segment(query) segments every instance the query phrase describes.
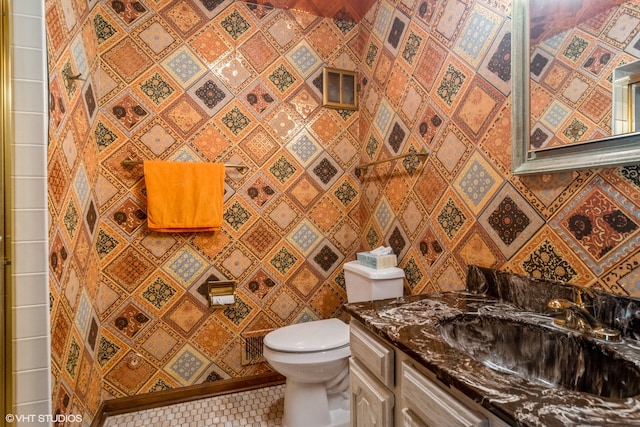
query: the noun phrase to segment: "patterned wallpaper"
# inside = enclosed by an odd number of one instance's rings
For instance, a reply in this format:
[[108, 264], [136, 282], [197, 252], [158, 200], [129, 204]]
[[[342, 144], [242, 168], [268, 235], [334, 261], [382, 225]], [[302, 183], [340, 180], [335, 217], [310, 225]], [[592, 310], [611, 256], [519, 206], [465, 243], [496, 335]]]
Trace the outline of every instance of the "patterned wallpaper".
[[[293, 323], [336, 316], [345, 296], [341, 263], [354, 258], [360, 243], [359, 182], [353, 171], [361, 152], [358, 134], [358, 112], [321, 109], [321, 74], [324, 64], [356, 70], [361, 56], [358, 27], [355, 23], [228, 1], [85, 1], [46, 2], [50, 61], [51, 115], [49, 163], [51, 291], [55, 406], [62, 411], [94, 413], [101, 400], [263, 372], [270, 369], [252, 346], [266, 331]], [[121, 162], [128, 158], [247, 164], [249, 171], [226, 170], [223, 230], [217, 233], [154, 234], [146, 228], [146, 200], [142, 166], [127, 169]], [[209, 278], [237, 280], [236, 305], [211, 310], [205, 297]], [[80, 81], [68, 81], [61, 76], [66, 72], [83, 74]]]
[[[367, 39], [361, 70], [367, 82], [360, 112], [363, 157], [371, 159], [428, 147], [432, 153], [424, 167], [408, 160], [380, 166], [366, 176], [361, 189], [361, 209], [365, 212], [362, 233], [368, 249], [385, 242], [399, 255], [412, 294], [459, 288], [465, 279], [465, 265], [474, 264], [503, 269], [527, 275], [594, 286], [622, 294], [639, 296], [640, 288], [635, 280], [638, 274], [639, 215], [637, 206], [640, 194], [637, 166], [513, 177], [510, 172], [510, 1], [424, 1], [399, 0], [396, 4], [383, 1], [361, 23], [362, 39]], [[599, 72], [605, 82], [614, 65], [633, 57], [640, 34], [640, 9], [636, 2], [629, 2], [563, 37], [568, 45], [578, 37], [581, 51], [575, 74], [567, 73], [564, 82], [595, 69], [590, 57], [598, 57], [605, 44], [611, 58]], [[563, 98], [578, 92], [547, 90]], [[556, 78], [552, 72], [540, 75], [549, 82]], [[568, 47], [565, 52], [575, 56], [576, 51]], [[597, 84], [588, 86], [597, 95]]]
[[[393, 246], [406, 273], [407, 292], [419, 293], [462, 288], [468, 263], [601, 287], [621, 294], [640, 295], [634, 279], [638, 274], [638, 201], [640, 186], [636, 167], [581, 171], [517, 178], [510, 174], [510, 4], [509, 0], [379, 0], [358, 24], [238, 2], [201, 0], [47, 0], [46, 4], [51, 98], [49, 176], [53, 409], [93, 417], [101, 400], [257, 373], [269, 369], [251, 349], [256, 337], [273, 328], [302, 321], [337, 316], [346, 297], [341, 266], [359, 250], [386, 244]], [[247, 173], [227, 170], [223, 231], [215, 234], [164, 234], [148, 232], [145, 223], [146, 201], [142, 167], [124, 168], [125, 158], [240, 163], [250, 166]], [[361, 70], [360, 112], [322, 109], [319, 78], [323, 65]], [[210, 310], [202, 294], [209, 277], [238, 280], [236, 306]], [[425, 149], [432, 153], [424, 165], [410, 157], [356, 174], [357, 162]], [[629, 8], [610, 18], [637, 23], [638, 9]], [[65, 71], [83, 74], [77, 82], [62, 78]], [[600, 47], [595, 34], [585, 51]], [[619, 46], [627, 46], [636, 35], [634, 30]]]

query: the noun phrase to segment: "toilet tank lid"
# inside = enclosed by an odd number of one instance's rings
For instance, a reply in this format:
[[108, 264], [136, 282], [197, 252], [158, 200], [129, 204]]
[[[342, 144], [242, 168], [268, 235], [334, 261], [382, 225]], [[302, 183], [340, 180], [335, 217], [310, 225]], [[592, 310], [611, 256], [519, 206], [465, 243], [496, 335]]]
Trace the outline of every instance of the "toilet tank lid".
[[276, 351], [289, 352], [313, 352], [329, 350], [348, 345], [349, 341], [349, 328], [347, 324], [338, 319], [334, 318], [300, 323], [283, 327], [275, 330], [267, 334], [264, 338], [264, 345]]
[[344, 269], [346, 270], [365, 277], [378, 280], [392, 279], [404, 277], [404, 270], [400, 268], [396, 267], [391, 267], [380, 269], [375, 269], [364, 266], [357, 261], [351, 261], [344, 264]]

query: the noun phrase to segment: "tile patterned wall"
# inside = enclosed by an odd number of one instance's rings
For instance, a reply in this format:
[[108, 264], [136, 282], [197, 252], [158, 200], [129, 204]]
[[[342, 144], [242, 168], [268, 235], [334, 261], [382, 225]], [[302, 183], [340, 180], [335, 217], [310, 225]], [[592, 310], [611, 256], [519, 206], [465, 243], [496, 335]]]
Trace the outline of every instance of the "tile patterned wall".
[[[510, 175], [510, 1], [424, 1], [377, 2], [377, 9], [361, 22], [361, 38], [366, 40], [361, 70], [367, 83], [360, 112], [364, 157], [373, 159], [427, 147], [432, 153], [424, 167], [406, 159], [368, 173], [361, 188], [361, 207], [365, 221], [362, 231], [368, 249], [383, 243], [390, 244], [399, 257], [412, 293], [421, 293], [462, 287], [466, 264], [489, 266], [534, 276], [595, 286], [626, 295], [640, 296], [637, 280], [640, 216], [638, 210], [639, 185], [637, 166], [528, 176]], [[565, 43], [562, 53], [573, 58], [576, 70], [572, 73], [567, 66], [561, 83], [557, 73], [540, 71], [539, 80], [545, 94], [553, 94], [557, 99], [545, 99], [546, 105], [568, 103], [567, 98], [576, 97], [593, 109], [598, 101], [598, 93], [610, 90], [610, 75], [614, 65], [637, 58], [640, 16], [637, 2], [628, 2], [552, 41]], [[594, 74], [594, 57], [601, 64], [594, 82], [579, 76]]]
[[[638, 200], [640, 185], [635, 167], [579, 171], [519, 178], [510, 175], [510, 1], [414, 0], [378, 1], [358, 25], [230, 1], [184, 0], [113, 1], [65, 0], [46, 2], [51, 100], [49, 177], [53, 409], [92, 416], [103, 399], [252, 374], [269, 368], [251, 360], [244, 346], [260, 331], [300, 321], [335, 316], [345, 299], [341, 265], [359, 249], [385, 244], [393, 246], [407, 275], [407, 292], [418, 293], [461, 288], [467, 262], [539, 276], [588, 284], [625, 294], [640, 295], [634, 279], [638, 274]], [[126, 157], [243, 163], [251, 168], [246, 174], [228, 171], [223, 231], [216, 234], [152, 234], [145, 227], [145, 191], [141, 168], [125, 169], [121, 163]], [[321, 109], [318, 77], [323, 64], [361, 70], [362, 95], [360, 112]], [[237, 279], [239, 287], [236, 307], [209, 311], [201, 292], [208, 277]], [[424, 166], [410, 158], [378, 166], [359, 178], [354, 169], [360, 158], [373, 159], [426, 148], [432, 152]], [[63, 71], [81, 72], [85, 79], [74, 84], [62, 78]], [[636, 9], [611, 19], [636, 20]], [[587, 50], [601, 45], [595, 36]], [[635, 32], [619, 44], [630, 44]]]
[[[65, 1], [46, 2], [50, 60], [51, 121], [48, 165], [49, 177], [52, 349], [54, 407], [64, 412], [93, 414], [101, 400], [263, 372], [270, 369], [251, 347], [255, 337], [287, 324], [335, 316], [346, 296], [341, 265], [353, 257], [360, 244], [359, 182], [353, 170], [360, 157], [357, 112], [321, 108], [321, 74], [324, 64], [356, 71], [361, 55], [356, 23], [228, 1]], [[142, 166], [126, 169], [121, 163], [128, 158], [248, 164], [249, 172], [227, 171], [223, 229], [218, 233], [155, 234], [146, 228], [146, 200]], [[204, 295], [208, 278], [237, 280], [236, 306], [210, 309]], [[63, 78], [64, 72], [83, 75], [76, 83]]]

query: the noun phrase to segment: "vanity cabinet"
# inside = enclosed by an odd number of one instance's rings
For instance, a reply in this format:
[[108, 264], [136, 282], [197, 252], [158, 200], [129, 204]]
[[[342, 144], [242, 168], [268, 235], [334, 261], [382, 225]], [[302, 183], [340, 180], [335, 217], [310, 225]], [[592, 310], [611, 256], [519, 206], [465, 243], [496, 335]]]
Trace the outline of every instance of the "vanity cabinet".
[[351, 427], [384, 427], [393, 425], [394, 409], [395, 400], [394, 391], [395, 376], [394, 361], [395, 352], [393, 347], [378, 339], [363, 327], [360, 323], [352, 321], [350, 328], [350, 346], [352, 354], [350, 361], [350, 405]]
[[390, 427], [394, 426], [413, 427], [434, 427], [438, 426], [457, 427], [502, 427], [508, 425], [459, 391], [448, 387], [437, 379], [434, 374], [399, 349], [391, 345], [366, 329], [359, 321], [352, 319], [350, 325], [350, 342], [352, 354], [350, 362], [351, 404], [351, 427]]

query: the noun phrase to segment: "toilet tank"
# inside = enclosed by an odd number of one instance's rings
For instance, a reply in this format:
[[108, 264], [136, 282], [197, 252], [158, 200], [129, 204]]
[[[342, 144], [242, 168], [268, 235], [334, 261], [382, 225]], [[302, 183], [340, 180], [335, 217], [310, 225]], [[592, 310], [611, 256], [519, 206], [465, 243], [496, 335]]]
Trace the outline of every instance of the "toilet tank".
[[404, 272], [401, 268], [393, 267], [381, 269], [374, 269], [363, 266], [357, 261], [345, 262], [344, 269], [345, 281], [348, 302], [358, 302], [400, 297], [403, 296], [403, 286]]

